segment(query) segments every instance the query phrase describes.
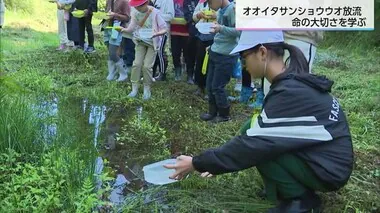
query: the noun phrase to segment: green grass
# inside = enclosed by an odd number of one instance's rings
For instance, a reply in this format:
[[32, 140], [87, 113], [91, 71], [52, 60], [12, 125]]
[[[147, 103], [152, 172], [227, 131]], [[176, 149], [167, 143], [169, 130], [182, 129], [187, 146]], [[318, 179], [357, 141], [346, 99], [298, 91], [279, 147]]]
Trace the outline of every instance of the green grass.
[[[1, 66], [6, 76], [16, 81], [19, 86], [32, 93], [39, 94], [57, 93], [62, 97], [87, 97], [92, 101], [109, 105], [125, 107], [134, 111], [136, 106], [143, 105], [144, 126], [140, 129], [130, 127], [127, 119], [124, 124], [125, 132], [133, 135], [123, 142], [134, 143], [136, 151], [121, 147], [114, 154], [124, 160], [148, 160], [164, 158], [169, 149], [172, 153], [196, 154], [205, 149], [222, 144], [237, 133], [241, 125], [251, 114], [250, 110], [241, 105], [234, 104], [232, 113], [233, 121], [215, 126], [199, 121], [198, 115], [207, 109], [207, 103], [191, 94], [196, 89], [184, 83], [174, 83], [172, 73], [170, 71], [169, 82], [158, 82], [153, 85], [153, 100], [146, 102], [139, 100], [128, 100], [127, 95], [130, 90], [129, 83], [106, 82], [106, 51], [100, 40], [99, 29], [97, 29], [97, 54], [86, 56], [79, 52], [58, 53], [54, 50], [58, 43], [58, 37], [55, 32], [56, 28], [55, 9], [53, 5], [44, 3], [43, 12], [33, 17], [22, 15], [20, 19], [14, 12], [6, 13], [6, 27], [1, 33], [1, 44], [2, 56]], [[329, 33], [325, 42], [318, 51], [318, 58], [314, 68], [314, 73], [323, 74], [335, 81], [332, 92], [340, 101], [349, 121], [355, 150], [355, 167], [351, 179], [345, 187], [337, 192], [323, 194], [325, 212], [376, 212], [380, 210], [378, 202], [380, 198], [380, 137], [380, 60], [380, 51], [365, 43], [368, 35], [346, 33]], [[247, 211], [254, 212], [261, 211], [269, 206], [266, 202], [257, 197], [255, 193], [260, 191], [262, 184], [260, 177], [254, 168], [237, 173], [224, 175], [209, 180], [193, 177], [164, 189], [168, 192], [164, 197], [169, 205], [182, 212], [221, 212], [226, 209], [232, 212]], [[72, 136], [83, 135], [82, 130], [73, 130], [72, 126], [80, 126], [81, 122], [77, 117], [70, 117], [70, 111], [76, 110], [73, 106], [67, 105], [66, 114], [73, 123], [69, 124], [62, 122], [61, 127], [66, 134], [60, 138], [60, 142], [79, 149], [83, 149], [80, 145], [86, 140]], [[153, 202], [149, 205], [143, 205], [144, 194], [139, 194], [135, 200], [130, 201], [129, 210], [156, 210], [165, 208], [158, 202]], [[55, 150], [65, 153], [66, 159], [81, 159], [78, 153], [71, 154], [60, 145]], [[83, 167], [80, 163], [73, 171], [68, 173], [68, 179], [74, 178]], [[84, 170], [77, 180], [83, 185], [83, 179], [92, 172]], [[138, 138], [145, 138], [147, 133], [156, 136], [139, 142]], [[354, 39], [361, 40], [363, 44], [353, 44]], [[146, 129], [153, 126], [151, 133]], [[154, 152], [148, 152], [154, 146]], [[163, 142], [170, 144], [164, 147]], [[77, 164], [68, 160], [67, 163]], [[127, 136], [124, 132], [121, 136]]]

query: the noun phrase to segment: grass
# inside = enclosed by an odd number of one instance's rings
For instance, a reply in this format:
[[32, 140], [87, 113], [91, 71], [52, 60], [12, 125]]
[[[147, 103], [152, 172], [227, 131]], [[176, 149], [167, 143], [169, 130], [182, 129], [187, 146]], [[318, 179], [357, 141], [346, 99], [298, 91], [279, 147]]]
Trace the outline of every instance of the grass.
[[[234, 121], [213, 126], [199, 121], [198, 115], [208, 107], [206, 102], [192, 95], [195, 88], [184, 83], [174, 83], [172, 72], [167, 83], [158, 82], [153, 85], [153, 100], [146, 102], [139, 100], [129, 100], [127, 96], [131, 86], [127, 83], [106, 82], [106, 52], [98, 33], [96, 47], [98, 51], [95, 55], [86, 56], [79, 52], [58, 53], [53, 50], [58, 43], [54, 5], [45, 2], [36, 16], [19, 15], [13, 12], [6, 13], [6, 26], [1, 33], [1, 66], [6, 76], [13, 79], [25, 90], [38, 95], [56, 93], [62, 97], [81, 98], [85, 97], [94, 102], [134, 109], [138, 106], [143, 106], [143, 115], [146, 127], [154, 127], [155, 131], [147, 133], [160, 137], [165, 144], [153, 138], [138, 142], [138, 134], [142, 134], [148, 128], [134, 129], [128, 126], [129, 119], [124, 122], [125, 132], [133, 133], [132, 137], [138, 148], [132, 151], [120, 146], [115, 155], [129, 161], [136, 160], [150, 161], [154, 159], [164, 158], [169, 149], [174, 154], [184, 153], [195, 154], [207, 148], [214, 147], [226, 142], [231, 137], [236, 135], [241, 125], [251, 114], [250, 110], [241, 105], [234, 104], [232, 114]], [[344, 41], [363, 38], [355, 34], [329, 33], [327, 39], [318, 51], [318, 57], [314, 69], [314, 73], [323, 74], [335, 81], [333, 93], [340, 101], [349, 121], [355, 150], [355, 168], [349, 183], [342, 189], [337, 192], [323, 194], [325, 212], [376, 212], [380, 210], [378, 202], [380, 198], [380, 137], [380, 74], [380, 50], [373, 48], [369, 49], [367, 45], [358, 45]], [[255, 194], [260, 191], [262, 184], [256, 169], [249, 169], [238, 173], [223, 175], [210, 180], [201, 179], [195, 175], [182, 182], [161, 190], [167, 193], [148, 204], [143, 204], [148, 192], [137, 194], [135, 198], [129, 201], [128, 211], [174, 209], [180, 212], [221, 212], [225, 210], [232, 212], [259, 212], [270, 206]], [[81, 129], [75, 130], [69, 126], [80, 126], [81, 122], [76, 116], [70, 116], [70, 111], [77, 110], [68, 104], [65, 112], [73, 124], [61, 123], [60, 125], [67, 134], [61, 136], [59, 141], [80, 149], [85, 140], [72, 135], [82, 135]], [[55, 149], [66, 155], [67, 162], [73, 164], [69, 159], [78, 159], [78, 153], [71, 154], [60, 145]], [[74, 178], [82, 167], [82, 165], [69, 174], [69, 179]], [[92, 171], [84, 171], [78, 179], [86, 177]], [[154, 147], [154, 156], [149, 152], [150, 147]], [[159, 199], [165, 199], [165, 206]]]

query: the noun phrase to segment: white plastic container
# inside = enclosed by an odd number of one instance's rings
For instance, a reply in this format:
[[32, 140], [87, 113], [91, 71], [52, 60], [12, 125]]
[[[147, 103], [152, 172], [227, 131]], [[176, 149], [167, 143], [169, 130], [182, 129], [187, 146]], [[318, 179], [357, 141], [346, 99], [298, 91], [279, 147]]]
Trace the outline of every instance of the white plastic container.
[[147, 165], [143, 167], [144, 177], [145, 181], [157, 185], [163, 185], [173, 183], [177, 181], [177, 180], [170, 179], [169, 176], [173, 174], [176, 171], [173, 169], [167, 169], [163, 167], [164, 165], [169, 164], [174, 164], [176, 163], [176, 159], [169, 159], [165, 160], [148, 165]]
[[213, 23], [202, 23], [200, 22], [195, 25], [199, 32], [203, 34], [211, 34], [212, 26], [215, 24]]

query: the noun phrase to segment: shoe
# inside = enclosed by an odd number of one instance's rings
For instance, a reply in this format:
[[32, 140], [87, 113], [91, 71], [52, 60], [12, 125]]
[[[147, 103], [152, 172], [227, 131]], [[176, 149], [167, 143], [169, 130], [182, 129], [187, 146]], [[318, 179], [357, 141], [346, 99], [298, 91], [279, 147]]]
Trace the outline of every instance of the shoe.
[[143, 100], [149, 100], [151, 97], [150, 85], [144, 85], [144, 87]]
[[62, 51], [66, 49], [66, 45], [62, 44], [55, 50], [60, 51]]
[[203, 97], [205, 94], [205, 90], [203, 88], [199, 88], [199, 86], [194, 93], [195, 96]]
[[190, 76], [188, 76], [187, 81], [188, 84], [193, 85], [194, 85], [194, 81], [192, 77]]
[[232, 96], [228, 96], [227, 99], [228, 101], [233, 102], [237, 102], [240, 98], [240, 96], [236, 97]]
[[91, 54], [96, 52], [95, 48], [91, 46], [88, 46], [85, 50], [84, 52], [88, 54]]
[[321, 211], [321, 201], [318, 195], [317, 196], [314, 192], [308, 191], [300, 197], [299, 198], [284, 200], [279, 203], [275, 208], [268, 209], [268, 213], [320, 213]]
[[182, 74], [181, 67], [177, 67], [176, 69], [175, 67], [175, 81], [178, 81], [176, 82], [181, 81], [181, 76]]
[[132, 83], [132, 91], [129, 93], [128, 98], [135, 98], [138, 92], [138, 87], [140, 86], [136, 83]]
[[112, 60], [108, 60], [108, 75], [106, 79], [110, 81], [114, 80], [116, 73], [116, 68], [115, 64]]
[[84, 50], [84, 47], [83, 47], [79, 45], [76, 45], [71, 49], [76, 50]]
[[187, 71], [187, 83], [191, 85], [194, 85], [194, 68], [189, 68], [191, 67], [187, 68], [186, 73]]
[[216, 119], [213, 120], [213, 123], [217, 123], [224, 122], [231, 120], [230, 115], [230, 107], [225, 107], [227, 108], [219, 108], [218, 110], [219, 114], [216, 118]]
[[165, 81], [166, 79], [166, 74], [159, 72], [158, 73], [156, 76], [155, 78], [154, 76], [154, 80], [157, 81]]
[[240, 83], [236, 83], [234, 89], [234, 91], [239, 92], [242, 90], [242, 83], [238, 82]]
[[256, 94], [256, 98], [255, 102], [252, 103], [248, 105], [249, 107], [254, 109], [258, 109], [262, 108], [262, 106], [264, 98], [264, 94], [262, 89], [258, 89]]
[[117, 80], [118, 82], [125, 81], [127, 78], [128, 80], [128, 71], [129, 73], [128, 67], [125, 66], [123, 59], [121, 59], [116, 63], [115, 63], [117, 71], [119, 72], [119, 78]]
[[208, 113], [205, 113], [200, 116], [200, 119], [204, 121], [208, 121], [212, 120], [217, 117], [217, 106], [209, 103], [209, 109]]
[[250, 87], [247, 87], [243, 86], [240, 93], [240, 97], [239, 102], [242, 103], [247, 104], [252, 95], [253, 91], [254, 90]]

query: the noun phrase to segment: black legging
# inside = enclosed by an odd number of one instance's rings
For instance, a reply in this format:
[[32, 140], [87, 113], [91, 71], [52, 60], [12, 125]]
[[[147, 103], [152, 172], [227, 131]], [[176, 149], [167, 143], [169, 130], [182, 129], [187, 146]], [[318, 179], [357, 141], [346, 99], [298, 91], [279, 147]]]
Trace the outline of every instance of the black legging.
[[196, 65], [194, 75], [194, 80], [198, 87], [202, 89], [205, 89], [206, 86], [207, 72], [205, 76], [202, 73], [202, 68], [206, 51], [206, 47], [211, 46], [213, 42], [211, 39], [211, 41], [203, 42], [199, 39], [197, 37], [197, 42], [196, 48], [197, 46]]

